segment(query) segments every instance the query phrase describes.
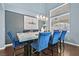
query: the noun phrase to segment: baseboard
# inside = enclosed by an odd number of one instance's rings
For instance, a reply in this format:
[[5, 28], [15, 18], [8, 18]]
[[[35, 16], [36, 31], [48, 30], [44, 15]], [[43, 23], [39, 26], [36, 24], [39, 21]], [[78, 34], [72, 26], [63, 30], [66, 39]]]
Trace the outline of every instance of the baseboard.
[[6, 44], [4, 47], [0, 48], [0, 50], [3, 50], [7, 47], [12, 46], [12, 42], [11, 44]]
[[76, 44], [69, 42], [65, 41], [64, 43], [75, 46], [79, 46], [78, 44]]
[[0, 50], [4, 50], [5, 49], [5, 45], [4, 47], [0, 48]]
[[12, 43], [8, 44], [6, 44], [5, 47], [13, 46], [12, 45]]

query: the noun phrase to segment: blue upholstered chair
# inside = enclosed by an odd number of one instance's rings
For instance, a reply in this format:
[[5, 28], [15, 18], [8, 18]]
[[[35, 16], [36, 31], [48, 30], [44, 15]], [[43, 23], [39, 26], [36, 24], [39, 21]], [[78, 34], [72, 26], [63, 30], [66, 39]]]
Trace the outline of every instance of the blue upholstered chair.
[[51, 49], [49, 50], [52, 50], [52, 56], [53, 54], [53, 49], [55, 48], [53, 48], [56, 44], [57, 46], [57, 54], [58, 52], [58, 44], [60, 36], [60, 31], [58, 30], [54, 30], [53, 36], [52, 34], [49, 41], [49, 45], [51, 45]]
[[15, 56], [15, 51], [16, 49], [15, 48], [22, 45], [26, 44], [26, 42], [19, 42], [19, 40], [14, 36], [12, 32], [8, 32], [8, 35], [13, 45], [12, 45], [14, 49], [14, 54]]
[[[61, 53], [62, 48], [63, 50], [63, 54], [64, 52], [64, 42], [65, 36], [67, 32], [68, 31], [62, 31], [61, 35], [60, 36], [60, 55]], [[62, 44], [62, 45], [61, 46], [61, 44]]]
[[65, 37], [65, 36], [67, 32], [68, 31], [62, 31], [60, 38], [63, 42]]
[[59, 42], [60, 35], [60, 31], [58, 30], [54, 30], [54, 32], [50, 39], [49, 44], [53, 45]]
[[41, 52], [48, 47], [48, 44], [51, 33], [49, 32], [41, 32], [40, 34], [39, 32], [39, 37], [37, 41], [34, 41], [31, 45], [33, 49], [36, 49], [34, 50], [40, 54], [40, 52]]

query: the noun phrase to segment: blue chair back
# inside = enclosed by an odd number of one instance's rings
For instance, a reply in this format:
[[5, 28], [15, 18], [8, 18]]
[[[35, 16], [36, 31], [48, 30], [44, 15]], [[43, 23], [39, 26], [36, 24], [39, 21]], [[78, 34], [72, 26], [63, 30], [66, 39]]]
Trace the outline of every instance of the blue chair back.
[[67, 32], [68, 31], [62, 31], [60, 38], [62, 40], [64, 40], [65, 36]]
[[10, 39], [13, 44], [14, 49], [19, 43], [19, 40], [17, 39], [16, 38], [13, 34], [12, 32], [8, 32], [8, 35]]
[[53, 45], [57, 43], [58, 43], [60, 36], [60, 31], [58, 30], [54, 30], [54, 32], [50, 39], [49, 43]]
[[39, 51], [40, 51], [48, 47], [48, 44], [50, 36], [51, 33], [49, 32], [41, 32], [40, 34], [39, 32], [39, 37], [38, 42], [39, 48], [38, 46]]

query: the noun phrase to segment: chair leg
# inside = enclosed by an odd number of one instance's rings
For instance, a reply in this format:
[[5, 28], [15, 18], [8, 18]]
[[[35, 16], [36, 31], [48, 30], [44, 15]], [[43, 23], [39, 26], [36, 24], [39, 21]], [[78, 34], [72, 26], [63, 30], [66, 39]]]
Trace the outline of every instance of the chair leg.
[[29, 54], [31, 57], [31, 45], [29, 49], [30, 50]]
[[52, 51], [52, 57], [53, 55], [53, 45], [51, 49]]
[[39, 51], [38, 53], [35, 49], [31, 48], [31, 56], [32, 56], [36, 53], [38, 55], [39, 55]]
[[35, 49], [31, 48], [31, 57], [33, 54], [33, 50]]
[[24, 45], [24, 56], [28, 56], [28, 45]]
[[57, 57], [58, 55], [58, 42], [57, 44]]
[[61, 38], [60, 41], [60, 57], [61, 55], [61, 49], [62, 51], [61, 46]]
[[64, 39], [63, 42], [63, 56], [64, 54], [64, 47], [65, 49], [64, 44]]
[[65, 49], [64, 44], [64, 39], [62, 43], [60, 40], [60, 57], [63, 53], [64, 56], [64, 47]]
[[14, 47], [13, 56], [15, 56], [15, 49]]

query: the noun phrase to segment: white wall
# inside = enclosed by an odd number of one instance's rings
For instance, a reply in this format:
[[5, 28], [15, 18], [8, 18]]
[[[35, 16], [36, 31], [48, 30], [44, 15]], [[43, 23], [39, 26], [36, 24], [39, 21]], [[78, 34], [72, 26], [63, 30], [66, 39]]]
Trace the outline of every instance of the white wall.
[[4, 47], [5, 43], [5, 20], [4, 17], [5, 19], [4, 14], [4, 9], [3, 4], [0, 4], [0, 48]]

